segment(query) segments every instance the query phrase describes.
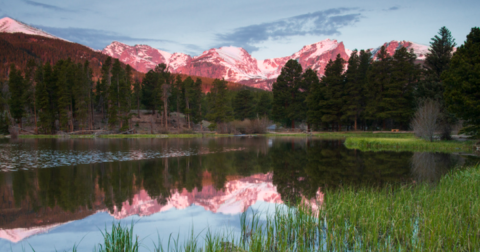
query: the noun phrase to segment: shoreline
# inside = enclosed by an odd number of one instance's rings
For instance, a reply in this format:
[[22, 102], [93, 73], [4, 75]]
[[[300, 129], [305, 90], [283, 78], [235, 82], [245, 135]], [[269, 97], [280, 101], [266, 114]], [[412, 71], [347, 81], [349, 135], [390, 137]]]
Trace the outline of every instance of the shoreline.
[[[446, 152], [475, 152], [474, 147], [475, 140], [446, 140], [430, 142], [417, 138], [411, 133], [364, 132], [313, 132], [309, 134], [305, 133], [274, 133], [270, 132], [263, 134], [245, 134], [241, 135], [208, 133], [172, 134], [114, 134], [96, 135], [92, 134], [78, 135], [31, 135], [27, 134], [18, 136], [18, 139], [93, 139], [97, 138], [108, 139], [134, 139], [138, 138], [149, 139], [167, 138], [172, 139], [203, 138], [236, 137], [268, 137], [270, 138], [283, 137], [314, 138], [319, 139], [332, 139], [345, 140], [344, 145], [350, 149], [357, 149], [363, 151], [425, 151], [429, 152], [433, 151]], [[8, 140], [8, 136], [4, 136], [0, 135], [0, 139], [4, 138]]]

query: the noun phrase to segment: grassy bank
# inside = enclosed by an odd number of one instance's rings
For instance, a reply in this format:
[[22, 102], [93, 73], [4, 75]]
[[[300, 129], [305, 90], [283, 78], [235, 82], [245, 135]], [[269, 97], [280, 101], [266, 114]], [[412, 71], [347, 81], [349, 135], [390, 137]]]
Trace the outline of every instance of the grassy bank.
[[414, 135], [410, 133], [384, 133], [362, 132], [313, 132], [312, 134], [298, 133], [268, 133], [264, 135], [269, 137], [284, 136], [289, 136], [306, 137], [310, 136], [315, 137], [327, 139], [332, 139], [355, 138], [362, 138], [360, 137], [367, 138], [399, 138], [403, 139], [414, 138]]
[[[416, 184], [405, 186], [389, 186], [382, 188], [345, 188], [333, 191], [325, 190], [322, 208], [316, 213], [305, 207], [277, 208], [274, 214], [266, 219], [259, 219], [257, 214], [249, 215], [243, 214], [240, 220], [241, 230], [239, 237], [230, 234], [214, 233], [207, 230], [199, 236], [193, 236], [184, 242], [171, 237], [163, 237], [164, 243], [158, 242], [154, 251], [480, 251], [480, 164], [475, 167], [455, 170], [442, 178], [436, 186], [429, 184]], [[114, 226], [112, 234], [104, 232], [105, 244], [99, 244], [98, 248], [105, 248], [113, 244], [125, 250], [109, 250], [113, 251], [137, 251], [138, 245], [132, 235], [132, 229], [127, 227], [120, 229]], [[131, 244], [132, 250], [126, 250], [126, 244]]]
[[397, 139], [387, 138], [352, 137], [348, 137], [345, 142], [345, 147], [350, 148], [359, 149], [363, 151], [411, 151], [431, 151], [454, 152], [464, 151], [468, 152], [473, 150], [473, 141], [438, 141], [430, 142], [422, 139], [412, 138]]

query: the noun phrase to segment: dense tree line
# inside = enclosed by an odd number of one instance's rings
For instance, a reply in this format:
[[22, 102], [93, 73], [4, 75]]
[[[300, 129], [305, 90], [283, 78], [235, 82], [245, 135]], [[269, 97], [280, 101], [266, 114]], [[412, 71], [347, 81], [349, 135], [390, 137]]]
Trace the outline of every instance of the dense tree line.
[[[347, 62], [338, 55], [335, 60], [330, 60], [325, 68], [325, 74], [319, 79], [314, 71], [308, 68], [305, 72], [296, 60], [288, 61], [273, 86], [273, 101], [272, 116], [277, 121], [295, 128], [295, 122], [304, 122], [317, 129], [346, 130], [390, 128], [408, 129], [416, 109], [427, 100], [435, 100], [440, 104], [441, 116], [438, 122], [443, 138], [449, 138], [452, 127], [459, 118], [464, 119], [474, 132], [479, 132], [480, 127], [471, 125], [480, 125], [477, 121], [479, 110], [475, 108], [479, 85], [475, 77], [478, 71], [474, 70], [479, 49], [478, 28], [473, 28], [465, 43], [454, 53], [455, 43], [448, 29], [442, 26], [438, 35], [433, 38], [424, 65], [416, 64], [416, 54], [403, 47], [390, 56], [383, 45], [374, 56], [369, 50], [354, 50]], [[451, 67], [450, 60], [456, 62]]]
[[13, 63], [10, 67], [8, 81], [1, 82], [0, 97], [0, 129], [3, 134], [8, 134], [8, 125], [24, 130], [22, 122], [33, 117], [36, 133], [53, 134], [59, 131], [68, 132], [80, 130], [90, 130], [107, 127], [112, 130], [124, 131], [132, 128], [131, 117], [140, 115], [140, 109], [149, 110], [152, 115], [151, 124], [153, 134], [153, 123], [158, 123], [156, 119], [160, 117], [160, 124], [168, 131], [168, 121], [176, 121], [178, 128], [180, 115], [184, 114], [186, 127], [190, 130], [195, 125], [206, 119], [213, 123], [213, 129], [216, 125], [230, 122], [235, 118], [242, 119], [270, 115], [270, 95], [266, 92], [255, 92], [248, 89], [229, 90], [225, 80], [214, 80], [210, 92], [206, 95], [202, 92], [203, 82], [199, 77], [195, 80], [191, 77], [182, 78], [169, 72], [165, 63], [148, 72], [142, 80], [134, 77], [133, 70], [129, 65], [123, 66], [119, 60], [108, 57], [102, 65], [100, 78], [95, 82], [89, 62], [82, 64], [74, 62], [70, 59], [57, 61], [53, 67], [48, 61], [44, 64], [37, 64], [32, 58], [22, 72]]

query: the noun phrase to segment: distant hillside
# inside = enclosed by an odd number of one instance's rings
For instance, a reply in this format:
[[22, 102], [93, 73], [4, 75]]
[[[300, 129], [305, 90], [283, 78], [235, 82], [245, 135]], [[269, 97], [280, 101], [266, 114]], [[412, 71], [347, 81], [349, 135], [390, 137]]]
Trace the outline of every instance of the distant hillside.
[[[77, 63], [83, 63], [88, 59], [93, 70], [94, 79], [96, 80], [100, 75], [101, 65], [108, 56], [103, 54], [88, 47], [78, 44], [58, 39], [48, 38], [43, 36], [33, 35], [29, 35], [22, 33], [0, 33], [0, 78], [5, 78], [8, 74], [10, 64], [13, 63], [20, 69], [24, 69], [29, 59], [33, 59], [39, 62], [48, 62], [55, 64], [58, 60], [70, 58]], [[142, 79], [145, 74], [135, 71], [133, 76]]]
[[[62, 40], [49, 38], [36, 35], [29, 35], [21, 33], [0, 33], [0, 79], [8, 76], [10, 64], [13, 63], [20, 69], [24, 69], [29, 59], [34, 59], [38, 62], [48, 62], [55, 64], [58, 60], [70, 58], [77, 63], [83, 63], [88, 59], [93, 70], [94, 79], [96, 80], [100, 77], [101, 67], [108, 56], [83, 45]], [[204, 92], [209, 92], [211, 88], [214, 78], [192, 76], [193, 79], [200, 78], [204, 86]], [[240, 89], [245, 87], [244, 85], [232, 82], [228, 82], [227, 86], [231, 89]], [[144, 73], [134, 71], [134, 77], [142, 81]], [[181, 74], [183, 80], [189, 75]]]

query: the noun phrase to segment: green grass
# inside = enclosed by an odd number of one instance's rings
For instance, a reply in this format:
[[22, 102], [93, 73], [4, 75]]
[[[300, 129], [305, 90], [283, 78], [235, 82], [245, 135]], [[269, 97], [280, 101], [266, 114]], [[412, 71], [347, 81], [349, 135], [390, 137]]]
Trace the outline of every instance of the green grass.
[[270, 133], [264, 135], [269, 137], [278, 136], [291, 136], [304, 137], [311, 136], [321, 138], [330, 139], [334, 139], [353, 138], [351, 137], [358, 138], [362, 137], [375, 138], [414, 138], [414, 135], [411, 133], [383, 133], [361, 132], [318, 132], [311, 135], [303, 133], [287, 133], [283, 134], [283, 133], [274, 134]]
[[363, 151], [431, 151], [452, 152], [467, 151], [465, 152], [473, 151], [473, 141], [463, 141], [465, 142], [450, 140], [452, 141], [437, 141], [431, 142], [415, 138], [396, 139], [390, 138], [376, 138], [362, 137], [358, 138], [350, 137], [345, 140], [345, 146], [348, 148], [359, 149]]
[[133, 230], [134, 226], [133, 222], [130, 227], [131, 228], [126, 227], [122, 227], [119, 222], [116, 226], [114, 222], [112, 225], [112, 229], [109, 233], [105, 227], [105, 232], [101, 231], [104, 239], [104, 243], [98, 245], [98, 249], [96, 246], [93, 251], [98, 252], [138, 252], [139, 248], [139, 244], [138, 237], [134, 237]]

